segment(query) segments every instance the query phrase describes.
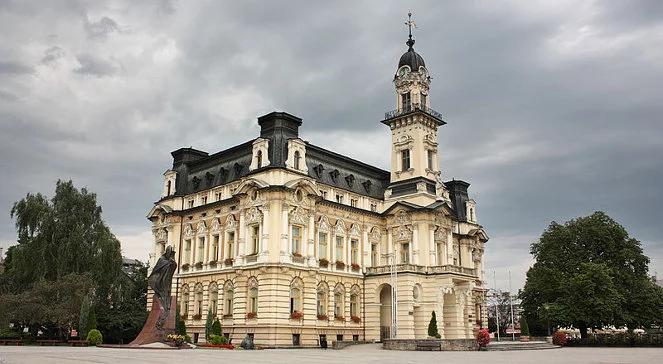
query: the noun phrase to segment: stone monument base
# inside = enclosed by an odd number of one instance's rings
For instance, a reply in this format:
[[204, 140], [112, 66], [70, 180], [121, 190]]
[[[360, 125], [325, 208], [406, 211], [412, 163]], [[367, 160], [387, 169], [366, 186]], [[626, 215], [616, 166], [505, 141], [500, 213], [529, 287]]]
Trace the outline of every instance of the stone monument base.
[[175, 332], [176, 324], [175, 311], [176, 313], [176, 298], [171, 296], [171, 308], [162, 330], [157, 329], [156, 325], [162, 310], [161, 305], [157, 297], [153, 295], [151, 310], [145, 323], [143, 328], [136, 338], [127, 346], [135, 347], [165, 341], [165, 335]]

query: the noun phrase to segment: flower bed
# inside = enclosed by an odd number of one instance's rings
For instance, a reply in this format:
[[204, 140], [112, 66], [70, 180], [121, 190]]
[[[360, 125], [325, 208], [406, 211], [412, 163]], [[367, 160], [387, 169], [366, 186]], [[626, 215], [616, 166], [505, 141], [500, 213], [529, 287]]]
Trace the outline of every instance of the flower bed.
[[197, 346], [199, 346], [209, 348], [215, 348], [232, 350], [235, 349], [234, 345], [230, 344], [201, 344]]

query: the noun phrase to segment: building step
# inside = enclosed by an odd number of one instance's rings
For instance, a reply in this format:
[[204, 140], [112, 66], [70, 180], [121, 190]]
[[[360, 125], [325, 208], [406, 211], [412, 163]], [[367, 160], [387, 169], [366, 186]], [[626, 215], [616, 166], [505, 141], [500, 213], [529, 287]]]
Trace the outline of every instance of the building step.
[[540, 341], [541, 342], [536, 342], [494, 342], [488, 345], [487, 348], [488, 351], [502, 351], [525, 350], [536, 350], [555, 349], [560, 347], [546, 342]]

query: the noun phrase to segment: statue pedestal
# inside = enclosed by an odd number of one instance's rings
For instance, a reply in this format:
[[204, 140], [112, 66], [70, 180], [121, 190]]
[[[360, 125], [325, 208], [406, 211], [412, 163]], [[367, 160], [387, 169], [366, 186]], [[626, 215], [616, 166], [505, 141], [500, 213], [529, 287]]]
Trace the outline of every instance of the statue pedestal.
[[175, 333], [176, 323], [175, 313], [176, 311], [176, 298], [171, 296], [171, 308], [162, 330], [157, 329], [156, 324], [161, 313], [162, 307], [157, 297], [153, 294], [152, 303], [152, 307], [143, 328], [137, 337], [128, 346], [138, 346], [158, 342], [164, 342], [164, 335], [171, 333]]

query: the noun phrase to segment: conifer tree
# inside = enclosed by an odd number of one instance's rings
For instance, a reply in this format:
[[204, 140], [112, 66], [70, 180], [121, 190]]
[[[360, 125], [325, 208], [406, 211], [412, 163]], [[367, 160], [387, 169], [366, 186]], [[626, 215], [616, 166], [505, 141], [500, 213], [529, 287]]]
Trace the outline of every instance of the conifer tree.
[[435, 310], [434, 312], [433, 310], [431, 319], [429, 323], [428, 330], [428, 336], [438, 338], [442, 337], [441, 336], [438, 332]]

